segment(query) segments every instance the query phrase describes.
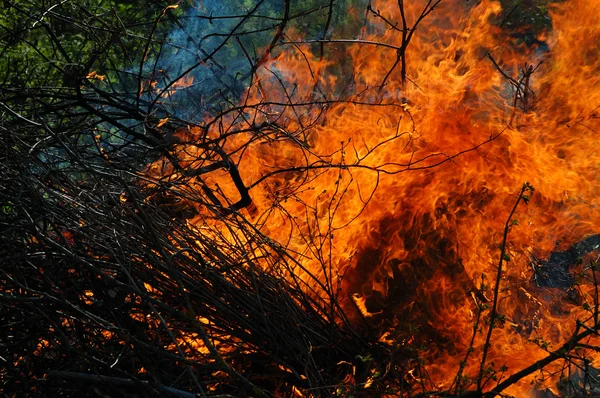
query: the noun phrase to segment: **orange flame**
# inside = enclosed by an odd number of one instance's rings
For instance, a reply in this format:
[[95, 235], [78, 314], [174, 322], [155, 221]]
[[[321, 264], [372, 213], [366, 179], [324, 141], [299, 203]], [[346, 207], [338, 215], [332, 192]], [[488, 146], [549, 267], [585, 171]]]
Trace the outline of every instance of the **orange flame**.
[[[565, 300], [565, 291], [535, 286], [529, 257], [547, 258], [551, 251], [563, 250], [588, 235], [600, 233], [599, 151], [594, 150], [598, 139], [600, 96], [600, 34], [596, 0], [575, 0], [552, 7], [553, 28], [545, 38], [550, 50], [546, 53], [521, 44], [491, 21], [501, 12], [500, 3], [484, 0], [476, 5], [455, 1], [441, 2], [430, 17], [422, 20], [406, 51], [407, 82], [403, 84], [395, 49], [402, 46], [402, 33], [378, 20], [373, 28], [364, 30], [362, 39], [335, 47], [350, 59], [346, 64], [319, 57], [300, 45], [290, 45], [256, 71], [256, 83], [247, 90], [244, 114], [225, 113], [205, 129], [191, 128], [179, 134], [183, 142], [228, 137], [224, 148], [238, 168], [258, 210], [252, 221], [266, 236], [285, 247], [305, 269], [325, 280], [325, 273], [349, 312], [366, 319], [381, 332], [380, 339], [420, 340], [427, 348], [423, 354], [437, 389], [449, 388], [469, 347], [479, 302], [490, 300], [491, 290], [482, 291], [481, 283], [490, 285], [495, 274], [504, 224], [518, 188], [527, 180], [537, 189], [529, 207], [518, 207], [517, 224], [512, 228], [500, 292], [499, 313], [504, 316], [504, 327], [494, 330], [489, 356], [499, 370], [510, 374], [547, 355], [542, 348], [548, 344], [558, 348], [573, 332], [576, 320], [587, 312], [576, 302]], [[225, 169], [203, 176], [204, 182], [224, 198], [236, 201], [240, 195]], [[474, 352], [463, 373], [476, 377], [485, 333], [475, 333]], [[376, 1], [371, 7], [390, 21], [402, 20], [395, 2]], [[193, 146], [181, 145], [181, 165], [192, 169], [204, 166]], [[204, 234], [212, 234], [206, 211], [198, 207], [198, 215], [189, 222]], [[424, 8], [423, 2], [406, 3], [409, 27]], [[341, 85], [353, 92], [342, 102], [320, 93], [337, 93]], [[156, 176], [169, 171], [157, 161], [147, 173]], [[527, 382], [508, 392], [524, 396], [530, 387]], [[228, 229], [218, 233], [225, 237], [235, 233]]]

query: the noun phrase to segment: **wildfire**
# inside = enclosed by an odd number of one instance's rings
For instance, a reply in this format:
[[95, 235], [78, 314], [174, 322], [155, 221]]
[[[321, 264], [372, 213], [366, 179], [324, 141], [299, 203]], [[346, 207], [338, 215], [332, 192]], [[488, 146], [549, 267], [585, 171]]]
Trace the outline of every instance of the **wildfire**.
[[[396, 2], [376, 1], [370, 6], [377, 18], [358, 40], [340, 43], [322, 58], [300, 39], [288, 38], [281, 51], [257, 68], [255, 82], [244, 95], [244, 109], [225, 113], [201, 126], [181, 130], [178, 156], [181, 166], [192, 171], [211, 165], [203, 154], [207, 149], [193, 143], [221, 140], [225, 152], [247, 186], [256, 210], [244, 214], [265, 236], [285, 248], [299, 265], [295, 271], [321, 299], [336, 296], [359, 328], [366, 321], [382, 341], [417, 341], [426, 348], [421, 353], [437, 390], [452, 387], [464, 356], [473, 351], [461, 373], [476, 378], [483, 350], [486, 316], [482, 309], [492, 298], [504, 224], [521, 185], [528, 180], [536, 189], [529, 206], [519, 206], [511, 227], [499, 291], [498, 312], [504, 321], [493, 332], [488, 358], [497, 377], [505, 377], [546, 356], [548, 347], [560, 347], [573, 332], [577, 319], [590, 312], [581, 304], [589, 298], [584, 285], [573, 299], [568, 290], [536, 284], [532, 258], [544, 258], [600, 231], [600, 151], [594, 150], [598, 143], [600, 96], [600, 28], [595, 0], [575, 0], [551, 6], [552, 31], [540, 33], [537, 46], [522, 43], [499, 24], [500, 3], [485, 0], [477, 4], [442, 0], [430, 16], [421, 20], [406, 50], [406, 80], [397, 64], [404, 33], [384, 22], [402, 20]], [[211, 192], [226, 207], [240, 198], [240, 188], [227, 167], [215, 167], [198, 181], [186, 179], [188, 193]], [[190, 201], [198, 213], [188, 221], [202, 234], [218, 234], [221, 239], [239, 242], [235, 227], [222, 228], [223, 218]], [[406, 3], [407, 26], [414, 26], [426, 5], [422, 1]], [[171, 172], [161, 159], [146, 172], [156, 178]], [[522, 396], [530, 389], [529, 380], [507, 392]], [[194, 335], [183, 339], [193, 347]]]

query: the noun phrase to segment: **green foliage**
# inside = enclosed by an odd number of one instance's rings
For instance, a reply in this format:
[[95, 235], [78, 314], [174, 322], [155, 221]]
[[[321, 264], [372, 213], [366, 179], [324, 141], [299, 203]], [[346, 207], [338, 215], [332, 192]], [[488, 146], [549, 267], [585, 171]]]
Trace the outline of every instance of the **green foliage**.
[[522, 36], [521, 41], [527, 42], [535, 38], [535, 32], [540, 32], [551, 28], [551, 19], [549, 15], [549, 7], [552, 3], [556, 3], [555, 1], [547, 0], [524, 1], [522, 0], [501, 0], [503, 11], [496, 19], [497, 24], [501, 24], [505, 28], [509, 28], [522, 29], [524, 27], [528, 27], [530, 31], [526, 34]]
[[368, 363], [373, 361], [373, 356], [372, 358], [371, 354], [366, 354], [368, 355], [356, 355], [356, 358], [362, 362], [364, 363]]
[[549, 350], [551, 346], [551, 343], [547, 341], [540, 337], [539, 337], [532, 339], [531, 342], [537, 345], [544, 350]]
[[59, 86], [72, 88], [78, 73], [87, 73], [91, 71], [111, 75], [111, 70], [117, 70], [126, 64], [131, 64], [140, 57], [139, 38], [148, 35], [152, 26], [152, 20], [157, 17], [163, 5], [138, 1], [98, 0], [86, 0], [74, 2], [55, 2], [51, 4], [38, 0], [32, 2], [17, 0], [5, 2], [5, 8], [0, 16], [0, 78], [6, 83], [24, 88], [33, 88], [41, 86]]

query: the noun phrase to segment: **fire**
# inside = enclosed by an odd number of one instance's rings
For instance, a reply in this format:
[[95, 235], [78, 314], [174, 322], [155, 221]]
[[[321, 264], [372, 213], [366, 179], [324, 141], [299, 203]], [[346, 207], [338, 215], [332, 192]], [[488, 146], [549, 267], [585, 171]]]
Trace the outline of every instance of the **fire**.
[[[527, 180], [537, 189], [528, 206], [519, 205], [510, 232], [499, 292], [498, 311], [503, 320], [494, 331], [487, 357], [498, 377], [505, 377], [548, 355], [544, 348], [559, 347], [573, 332], [577, 319], [586, 316], [584, 289], [571, 301], [567, 291], [535, 285], [531, 258], [544, 258], [600, 231], [600, 187], [598, 183], [600, 151], [596, 151], [600, 101], [600, 26], [597, 22], [597, 1], [574, 0], [551, 7], [552, 31], [539, 33], [547, 48], [522, 44], [497, 22], [502, 7], [496, 2], [485, 0], [477, 4], [442, 0], [428, 17], [422, 19], [406, 50], [406, 80], [397, 64], [398, 50], [402, 48], [402, 33], [384, 22], [402, 20], [396, 2], [375, 1], [370, 7], [379, 15], [359, 40], [340, 43], [322, 58], [299, 38], [287, 37], [280, 52], [257, 68], [255, 82], [245, 93], [242, 110], [222, 113], [217, 119], [206, 118], [204, 126], [181, 130], [178, 158], [183, 168], [193, 170], [212, 165], [202, 154], [210, 151], [194, 142], [219, 141], [249, 191], [256, 211], [243, 213], [267, 238], [286, 248], [298, 265], [295, 272], [308, 283], [310, 292], [324, 299], [337, 298], [358, 327], [364, 322], [379, 332], [380, 341], [416, 341], [423, 345], [427, 371], [435, 382], [431, 389], [445, 390], [453, 386], [462, 359], [472, 351], [461, 373], [471, 378], [478, 377], [488, 314], [482, 308], [491, 302], [504, 225], [520, 187]], [[228, 168], [216, 167], [202, 175], [202, 181], [186, 179], [187, 193], [211, 192], [225, 208], [240, 199], [240, 190]], [[202, 234], [218, 234], [222, 240], [241, 241], [234, 227], [222, 228], [223, 218], [190, 201], [198, 213], [188, 222]], [[405, 4], [407, 25], [413, 27], [426, 4], [418, 1]], [[164, 159], [149, 167], [147, 174], [156, 178], [173, 171]], [[507, 392], [523, 396], [529, 390], [529, 381]]]
[[[186, 75], [181, 78], [175, 81], [167, 87], [158, 89], [161, 97], [167, 98], [173, 96], [178, 89], [186, 88], [192, 86], [194, 82], [194, 77]], [[159, 122], [158, 127], [159, 127], [168, 121], [168, 119], [163, 119]]]

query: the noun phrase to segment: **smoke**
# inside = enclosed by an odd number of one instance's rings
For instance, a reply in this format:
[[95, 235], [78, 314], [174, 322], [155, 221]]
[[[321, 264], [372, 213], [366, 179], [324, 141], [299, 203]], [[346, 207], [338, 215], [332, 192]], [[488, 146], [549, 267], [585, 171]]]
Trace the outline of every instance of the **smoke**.
[[[158, 101], [166, 112], [188, 121], [197, 122], [201, 120], [203, 115], [220, 107], [224, 104], [235, 102], [242, 94], [250, 81], [252, 65], [260, 54], [260, 50], [269, 43], [283, 14], [282, 2], [268, 0], [252, 2], [216, 1], [202, 1], [191, 5], [182, 5], [182, 14], [174, 24], [173, 30], [167, 34], [159, 51], [145, 63], [144, 75], [156, 82], [155, 90], [146, 94], [148, 100], [159, 95]], [[169, 86], [175, 87], [175, 90], [169, 90]], [[182, 87], [179, 82], [185, 82]]]
[[[163, 37], [163, 42], [148, 56], [143, 69], [145, 79], [155, 82], [155, 87], [144, 94], [144, 100], [159, 104], [165, 113], [176, 116], [189, 122], [199, 122], [205, 116], [237, 102], [252, 80], [253, 69], [271, 44], [283, 22], [286, 12], [286, 2], [281, 0], [211, 1], [199, 1], [186, 3], [169, 12], [178, 14], [169, 31]], [[356, 37], [360, 29], [360, 22], [356, 12], [349, 16], [349, 9], [366, 10], [366, 2], [362, 0], [355, 2], [345, 1], [335, 2], [330, 10], [329, 0], [312, 0], [304, 3], [290, 1], [287, 21], [280, 41], [286, 41], [290, 32], [305, 39], [322, 39], [335, 36], [336, 32], [344, 37]], [[317, 45], [302, 48], [307, 51], [320, 50]], [[285, 70], [277, 73], [285, 75]]]

